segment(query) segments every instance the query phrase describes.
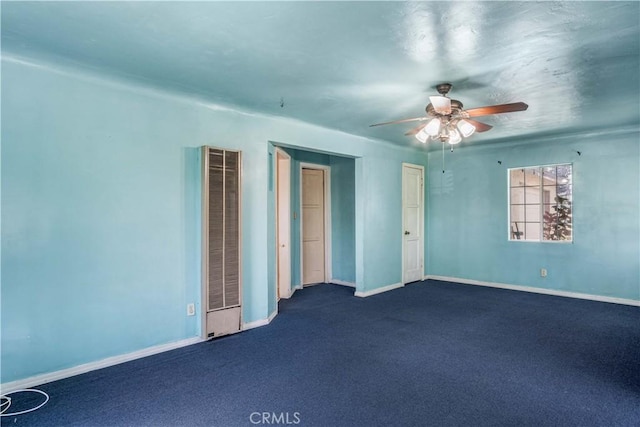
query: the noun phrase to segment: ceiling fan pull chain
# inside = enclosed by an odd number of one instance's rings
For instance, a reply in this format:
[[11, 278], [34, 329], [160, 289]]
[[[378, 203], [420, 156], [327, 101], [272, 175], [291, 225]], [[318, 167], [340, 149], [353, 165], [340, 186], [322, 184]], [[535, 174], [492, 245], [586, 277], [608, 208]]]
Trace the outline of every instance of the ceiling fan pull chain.
[[444, 142], [442, 142], [442, 172], [444, 175], [445, 171], [445, 151]]

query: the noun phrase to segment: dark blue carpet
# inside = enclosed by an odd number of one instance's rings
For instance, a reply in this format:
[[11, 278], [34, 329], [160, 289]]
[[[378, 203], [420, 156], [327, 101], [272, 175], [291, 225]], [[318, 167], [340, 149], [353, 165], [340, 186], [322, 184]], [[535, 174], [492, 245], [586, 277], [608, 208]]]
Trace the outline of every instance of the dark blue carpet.
[[352, 289], [334, 285], [320, 285], [298, 291], [291, 300], [280, 302], [280, 313], [270, 325], [37, 387], [51, 395], [49, 404], [34, 413], [2, 419], [2, 426], [252, 426], [252, 412], [276, 413], [266, 420], [306, 426], [440, 426], [444, 425], [565, 426], [640, 426], [640, 309], [634, 307], [434, 281], [428, 281], [364, 299], [354, 297]]

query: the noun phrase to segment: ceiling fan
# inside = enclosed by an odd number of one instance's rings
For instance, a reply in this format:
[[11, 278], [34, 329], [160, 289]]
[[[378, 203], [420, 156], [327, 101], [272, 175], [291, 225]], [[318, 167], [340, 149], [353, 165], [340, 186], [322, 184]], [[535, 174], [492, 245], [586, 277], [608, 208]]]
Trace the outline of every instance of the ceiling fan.
[[453, 86], [449, 83], [443, 83], [436, 86], [439, 96], [429, 96], [431, 102], [426, 106], [426, 116], [392, 121], [370, 125], [370, 127], [416, 121], [425, 122], [405, 133], [408, 136], [414, 135], [420, 142], [425, 143], [430, 139], [453, 145], [460, 143], [462, 139], [470, 136], [475, 132], [484, 132], [490, 130], [493, 126], [471, 119], [477, 117], [503, 113], [522, 111], [527, 110], [528, 105], [522, 102], [494, 105], [464, 110], [461, 102], [446, 96]]

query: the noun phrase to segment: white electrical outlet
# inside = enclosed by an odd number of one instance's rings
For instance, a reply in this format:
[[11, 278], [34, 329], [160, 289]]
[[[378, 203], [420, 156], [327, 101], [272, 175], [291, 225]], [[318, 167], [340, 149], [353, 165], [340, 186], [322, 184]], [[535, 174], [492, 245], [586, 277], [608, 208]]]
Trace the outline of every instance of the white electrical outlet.
[[540, 271], [540, 276], [543, 277], [547, 277], [547, 270], [545, 268], [541, 268]]
[[195, 314], [195, 304], [191, 303], [187, 305], [187, 315], [190, 316], [194, 316]]

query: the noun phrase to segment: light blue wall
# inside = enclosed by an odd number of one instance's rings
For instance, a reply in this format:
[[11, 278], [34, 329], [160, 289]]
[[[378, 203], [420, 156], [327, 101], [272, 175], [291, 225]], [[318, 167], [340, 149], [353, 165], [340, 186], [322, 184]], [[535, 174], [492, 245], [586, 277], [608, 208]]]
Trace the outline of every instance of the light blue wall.
[[[267, 289], [268, 313], [273, 313], [277, 310], [276, 277], [276, 264], [277, 260], [275, 251], [267, 251]], [[275, 148], [272, 144], [268, 144], [267, 169], [268, 167], [267, 180], [268, 195], [267, 204], [267, 213], [275, 213], [276, 185], [275, 179], [276, 171], [276, 161]], [[267, 233], [267, 242], [273, 242], [275, 248], [276, 240], [276, 227], [275, 226], [268, 226]], [[270, 218], [273, 214], [272, 214], [266, 214]], [[247, 297], [244, 295], [243, 300]]]
[[[376, 157], [362, 162], [362, 167], [359, 171], [358, 164], [360, 159], [356, 159], [356, 188], [367, 195], [362, 201], [359, 196], [356, 201], [356, 236], [359, 236], [358, 229], [359, 222], [365, 225], [362, 230], [363, 238], [356, 241], [356, 246], [362, 241], [364, 262], [363, 279], [367, 286], [365, 290], [401, 283], [402, 279], [402, 184], [402, 165], [392, 168], [387, 167], [388, 159]], [[356, 264], [356, 280], [358, 283], [358, 268]], [[423, 164], [417, 161], [407, 161], [408, 163]], [[371, 223], [371, 229], [365, 226]], [[356, 257], [359, 249], [356, 247]]]
[[355, 283], [356, 279], [355, 274], [355, 198], [356, 194], [355, 183], [355, 159], [335, 156], [331, 156], [330, 160], [331, 172], [331, 184], [332, 246], [332, 278], [346, 282]]
[[[200, 302], [200, 164], [197, 146], [209, 145], [243, 150], [242, 218], [243, 234], [243, 316], [246, 323], [265, 319], [275, 311], [275, 250], [273, 194], [269, 189], [270, 141], [354, 157], [354, 181], [355, 251], [354, 263], [346, 263], [360, 292], [401, 282], [401, 192], [402, 162], [426, 164], [427, 155], [291, 120], [243, 113], [98, 75], [60, 68], [33, 59], [23, 60], [3, 51], [2, 67], [1, 252], [2, 286], [1, 326], [3, 383], [199, 335]], [[447, 181], [442, 182], [440, 153], [429, 155], [427, 213], [426, 273], [635, 299], [640, 299], [639, 196], [638, 133], [543, 141], [533, 145], [470, 148], [447, 154]], [[569, 244], [507, 242], [506, 168], [558, 162], [574, 162], [575, 243]], [[196, 302], [198, 316], [186, 317], [186, 303]], [[540, 267], [548, 268], [548, 278], [539, 278]], [[332, 170], [342, 168], [329, 157]]]
[[[275, 308], [273, 259], [275, 254], [273, 206], [269, 203], [269, 140], [356, 157], [356, 204], [357, 232], [355, 269], [357, 289], [364, 291], [400, 282], [400, 234], [389, 230], [400, 230], [400, 183], [402, 162], [427, 163], [425, 154], [287, 119], [247, 114], [127, 82], [56, 66], [31, 58], [21, 58], [5, 51], [2, 60], [2, 315], [2, 383], [70, 367], [198, 335], [200, 310], [200, 167], [197, 147], [206, 145], [243, 150], [242, 200], [243, 314], [245, 323], [266, 319]], [[186, 317], [186, 303], [197, 303], [197, 317]]]
[[299, 171], [299, 167], [300, 163], [311, 163], [320, 165], [329, 166], [330, 165], [331, 155], [323, 153], [318, 153], [305, 150], [294, 149], [290, 148], [284, 149], [292, 156], [296, 163], [296, 167], [292, 168]]
[[[427, 211], [426, 273], [436, 275], [640, 300], [640, 210], [639, 135], [637, 129], [623, 134], [605, 133], [598, 136], [587, 135], [535, 141], [526, 145], [470, 147], [446, 154], [445, 167], [446, 173], [442, 174], [442, 153], [436, 152], [429, 154], [429, 185]], [[573, 163], [573, 213], [574, 243], [508, 242], [507, 209], [507, 168], [541, 165], [555, 163]], [[541, 267], [549, 270], [546, 278], [539, 277]]]
[[[193, 147], [210, 141], [203, 125], [208, 112], [185, 104], [149, 96], [120, 87], [93, 83], [39, 68], [3, 61], [2, 72], [2, 382], [18, 379], [196, 335], [199, 327], [195, 317], [185, 317], [187, 302], [199, 302], [199, 162]], [[250, 316], [257, 307], [249, 305]]]

